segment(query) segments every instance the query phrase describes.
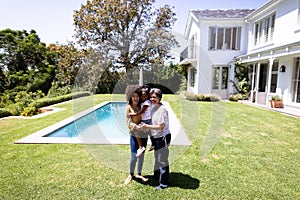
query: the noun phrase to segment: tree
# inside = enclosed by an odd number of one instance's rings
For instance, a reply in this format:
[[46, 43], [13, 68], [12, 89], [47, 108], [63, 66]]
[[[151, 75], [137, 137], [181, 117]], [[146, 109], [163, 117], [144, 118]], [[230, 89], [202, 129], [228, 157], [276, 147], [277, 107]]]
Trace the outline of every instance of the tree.
[[175, 21], [175, 14], [168, 4], [158, 9], [154, 9], [155, 0], [88, 0], [86, 4], [81, 6], [80, 10], [75, 12], [74, 17], [74, 21], [76, 34], [75, 36], [82, 48], [92, 47], [97, 49], [103, 58], [109, 61], [107, 67], [117, 68], [121, 68], [127, 72], [137, 67], [143, 67], [152, 63], [163, 63], [164, 58], [166, 58], [172, 47], [176, 45], [177, 43], [174, 37], [171, 33], [171, 29]]
[[48, 91], [51, 86], [55, 61], [44, 43], [41, 42], [40, 39], [34, 30], [28, 32], [25, 30], [22, 31], [7, 29], [0, 31], [0, 68], [6, 78], [5, 89], [9, 90], [13, 89], [20, 90], [34, 91], [40, 89], [45, 93]]
[[73, 43], [72, 44], [71, 42], [66, 45], [56, 46], [58, 45], [51, 44], [50, 49], [53, 51], [57, 52], [58, 59], [57, 62], [56, 76], [55, 80], [59, 85], [60, 87], [67, 86], [73, 86], [74, 84], [77, 73], [82, 63], [83, 57], [84, 59], [84, 54], [83, 50], [78, 50]]
[[235, 64], [235, 71], [234, 76], [235, 74], [235, 80], [237, 81], [231, 80], [230, 81], [233, 85], [237, 92], [243, 95], [248, 95], [250, 91], [251, 87], [251, 86], [249, 83], [249, 76], [250, 70], [251, 72], [250, 66], [246, 66], [246, 67], [242, 65], [239, 61], [236, 61]]

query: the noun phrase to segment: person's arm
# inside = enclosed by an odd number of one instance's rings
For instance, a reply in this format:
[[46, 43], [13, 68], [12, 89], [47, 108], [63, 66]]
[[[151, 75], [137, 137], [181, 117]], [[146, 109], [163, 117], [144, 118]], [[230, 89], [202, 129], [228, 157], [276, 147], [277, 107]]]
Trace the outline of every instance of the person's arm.
[[162, 123], [158, 125], [151, 125], [144, 123], [143, 122], [141, 126], [143, 130], [144, 129], [149, 129], [158, 130], [162, 130], [164, 128], [165, 124], [166, 123]]
[[140, 115], [144, 113], [145, 113], [145, 112], [149, 106], [150, 105], [144, 105], [141, 110], [140, 112], [135, 113], [131, 113], [128, 115], [133, 116]]
[[140, 129], [140, 125], [139, 127], [136, 123], [134, 123], [130, 115], [132, 108], [131, 110], [130, 106], [127, 106], [126, 109], [126, 122], [127, 126], [130, 131], [138, 130]]

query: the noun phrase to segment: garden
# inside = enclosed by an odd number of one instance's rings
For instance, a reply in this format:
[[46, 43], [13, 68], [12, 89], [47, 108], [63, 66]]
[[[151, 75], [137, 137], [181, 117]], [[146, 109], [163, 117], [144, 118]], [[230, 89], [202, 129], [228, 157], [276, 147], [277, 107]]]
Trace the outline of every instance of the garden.
[[[0, 163], [1, 167], [0, 178], [0, 199], [7, 199], [148, 199], [299, 199], [300, 195], [299, 177], [300, 171], [299, 157], [300, 135], [300, 123], [299, 119], [271, 111], [232, 102], [215, 102], [189, 101], [178, 95], [164, 95], [163, 100], [169, 102], [185, 130], [192, 143], [178, 158], [170, 163], [170, 171], [171, 187], [164, 190], [157, 191], [152, 181], [145, 183], [134, 181], [129, 185], [125, 185], [124, 181], [129, 173], [97, 160], [87, 145], [73, 144], [14, 144], [15, 141], [75, 114], [72, 101], [55, 106], [66, 109], [43, 117], [20, 119], [8, 118], [0, 120], [1, 156]], [[93, 96], [95, 105], [105, 101], [125, 99], [124, 95], [109, 95], [102, 94]], [[128, 145], [94, 145], [95, 149], [112, 150], [117, 147], [128, 152], [128, 166], [130, 154]], [[145, 170], [154, 158], [152, 152], [146, 152], [145, 164]], [[170, 158], [175, 157], [180, 146], [171, 146]], [[79, 112], [94, 105], [84, 105], [75, 111]], [[117, 157], [111, 150], [107, 157]], [[151, 171], [144, 170], [144, 175], [152, 175]], [[216, 116], [222, 116], [219, 120]], [[209, 146], [203, 152], [205, 146]]]

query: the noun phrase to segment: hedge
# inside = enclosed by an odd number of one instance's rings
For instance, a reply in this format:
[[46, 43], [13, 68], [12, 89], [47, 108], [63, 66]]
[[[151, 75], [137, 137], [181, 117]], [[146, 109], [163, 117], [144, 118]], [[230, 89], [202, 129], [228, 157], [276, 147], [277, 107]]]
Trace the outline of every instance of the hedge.
[[10, 116], [12, 115], [8, 110], [4, 108], [0, 108], [0, 118]]
[[43, 107], [59, 103], [70, 100], [86, 96], [88, 96], [92, 93], [86, 92], [75, 92], [77, 93], [69, 94], [62, 96], [50, 98], [45, 98], [39, 99], [30, 104], [30, 107], [36, 107], [37, 109]]

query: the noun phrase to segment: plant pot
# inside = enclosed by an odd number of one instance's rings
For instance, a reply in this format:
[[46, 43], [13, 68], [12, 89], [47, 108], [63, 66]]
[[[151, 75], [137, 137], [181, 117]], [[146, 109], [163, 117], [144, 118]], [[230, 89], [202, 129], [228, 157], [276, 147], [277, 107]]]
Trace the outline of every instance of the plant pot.
[[283, 108], [283, 104], [282, 100], [270, 100], [271, 109], [272, 108]]

